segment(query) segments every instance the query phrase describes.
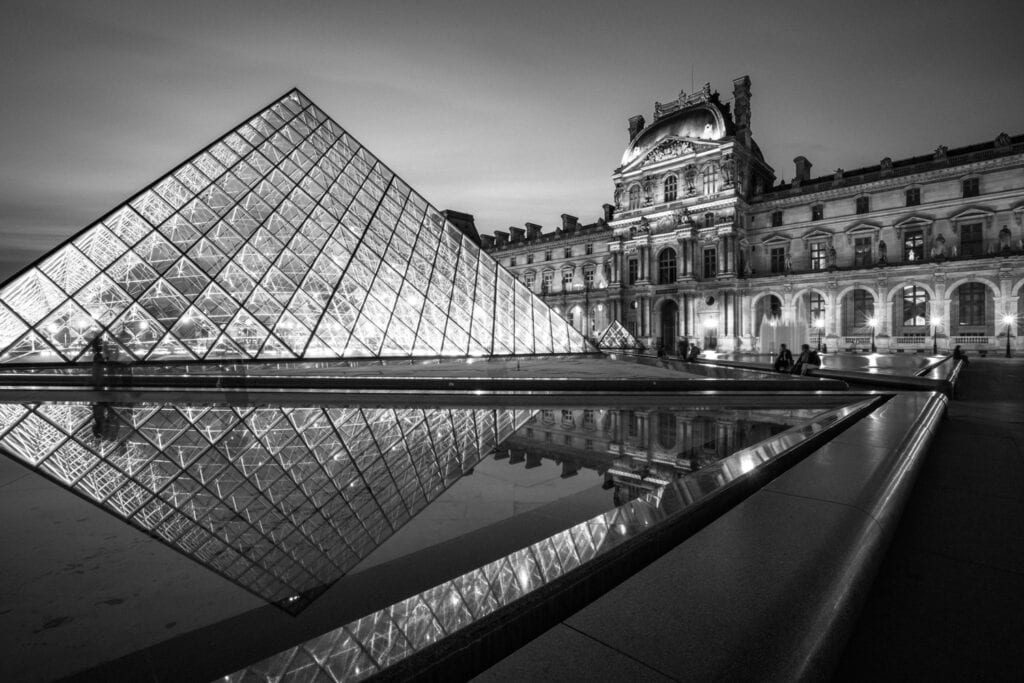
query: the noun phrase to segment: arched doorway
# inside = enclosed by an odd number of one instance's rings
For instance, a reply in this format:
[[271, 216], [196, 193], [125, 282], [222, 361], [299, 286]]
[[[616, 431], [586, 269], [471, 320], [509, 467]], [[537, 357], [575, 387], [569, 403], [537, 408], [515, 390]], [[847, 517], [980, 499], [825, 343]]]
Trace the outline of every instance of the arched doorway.
[[669, 352], [675, 347], [678, 327], [678, 317], [679, 311], [678, 304], [674, 301], [670, 300], [663, 303], [660, 310], [661, 326], [660, 330], [661, 342]]

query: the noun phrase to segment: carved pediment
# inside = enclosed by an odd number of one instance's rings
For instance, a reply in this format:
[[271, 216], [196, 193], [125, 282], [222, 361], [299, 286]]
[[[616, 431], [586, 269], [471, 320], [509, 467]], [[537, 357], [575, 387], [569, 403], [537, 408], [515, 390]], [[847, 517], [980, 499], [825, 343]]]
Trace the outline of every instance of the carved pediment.
[[763, 239], [762, 244], [766, 246], [788, 246], [792, 240], [790, 236], [778, 233], [772, 235]]
[[823, 230], [819, 228], [815, 228], [803, 234], [800, 239], [806, 244], [807, 244], [813, 241], [824, 240], [831, 240], [833, 233]]
[[860, 237], [869, 236], [873, 239], [877, 239], [881, 229], [881, 225], [874, 223], [864, 221], [851, 225], [843, 231], [847, 238], [847, 243], [852, 245], [856, 237]]
[[895, 223], [893, 227], [898, 230], [902, 230], [909, 227], [925, 227], [931, 225], [935, 219], [921, 214], [912, 214]]

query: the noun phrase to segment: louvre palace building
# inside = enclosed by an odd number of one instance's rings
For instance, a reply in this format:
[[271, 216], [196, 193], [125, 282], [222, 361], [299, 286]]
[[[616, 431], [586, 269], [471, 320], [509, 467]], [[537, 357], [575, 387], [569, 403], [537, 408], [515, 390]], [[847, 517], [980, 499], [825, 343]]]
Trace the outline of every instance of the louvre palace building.
[[587, 337], [595, 341], [616, 320], [645, 346], [672, 349], [684, 338], [710, 350], [767, 352], [779, 342], [820, 342], [830, 349], [867, 350], [874, 344], [879, 352], [946, 351], [958, 344], [977, 351], [1002, 350], [1009, 330], [1011, 344], [1018, 350], [1024, 305], [1024, 137], [995, 132], [987, 141], [958, 148], [943, 147], [908, 159], [883, 158], [874, 166], [815, 175], [809, 158], [796, 156], [793, 181], [780, 183], [751, 135], [751, 79], [743, 77], [734, 80], [732, 102], [724, 102], [710, 86], [655, 106], [650, 123], [641, 114], [628, 119], [628, 141], [620, 166], [613, 171], [614, 195], [598, 222], [586, 225], [564, 213], [559, 227], [550, 233], [531, 223], [482, 237], [485, 249]]

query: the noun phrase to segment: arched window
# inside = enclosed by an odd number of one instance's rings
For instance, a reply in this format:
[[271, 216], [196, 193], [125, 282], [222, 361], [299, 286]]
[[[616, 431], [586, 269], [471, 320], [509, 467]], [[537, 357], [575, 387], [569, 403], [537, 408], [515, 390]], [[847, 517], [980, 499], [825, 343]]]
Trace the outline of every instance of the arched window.
[[667, 202], [675, 201], [677, 197], [678, 180], [676, 176], [670, 175], [665, 179], [664, 186], [664, 201]]
[[667, 248], [660, 252], [658, 256], [659, 278], [659, 284], [667, 284], [676, 282], [677, 268], [677, 262], [675, 249]]
[[717, 191], [718, 175], [718, 171], [715, 166], [709, 165], [704, 168], [702, 174], [703, 194], [708, 195], [713, 194]]
[[914, 286], [905, 286], [902, 290], [903, 326], [908, 327], [924, 327], [927, 323], [927, 318], [928, 294], [922, 287]]
[[633, 185], [629, 190], [629, 202], [628, 209], [632, 210], [640, 208], [640, 187], [637, 185]]

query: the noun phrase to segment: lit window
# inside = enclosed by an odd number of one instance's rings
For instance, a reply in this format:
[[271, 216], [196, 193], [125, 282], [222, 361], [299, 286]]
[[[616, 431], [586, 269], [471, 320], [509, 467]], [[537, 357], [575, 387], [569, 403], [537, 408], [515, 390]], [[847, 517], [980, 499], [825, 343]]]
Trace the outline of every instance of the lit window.
[[594, 278], [595, 272], [593, 268], [588, 268], [584, 270], [584, 280], [586, 288], [590, 289], [593, 288], [594, 282]]
[[708, 166], [703, 169], [702, 176], [703, 194], [708, 195], [714, 194], [717, 189], [718, 172], [716, 167], [712, 166]]
[[963, 181], [962, 183], [963, 197], [974, 197], [979, 195], [980, 191], [978, 178], [971, 178]]
[[664, 185], [664, 201], [667, 202], [675, 201], [677, 197], [678, 183], [677, 176], [671, 175], [666, 178]]
[[573, 279], [573, 270], [564, 270], [562, 273], [562, 285], [563, 289], [570, 289]]
[[822, 220], [823, 218], [824, 209], [823, 205], [818, 204], [811, 207], [811, 220], [813, 221]]
[[666, 248], [660, 252], [658, 257], [659, 275], [659, 283], [664, 284], [675, 283], [677, 272], [677, 263], [675, 250], [671, 248]]
[[906, 198], [906, 206], [915, 206], [920, 205], [921, 200], [919, 188], [911, 188], [906, 190], [905, 194]]
[[863, 267], [870, 266], [872, 261], [872, 237], [856, 237], [854, 243], [854, 265], [858, 267]]
[[553, 275], [551, 271], [547, 271], [542, 274], [542, 293], [546, 293], [550, 292], [552, 287]]
[[908, 286], [903, 288], [903, 326], [908, 326], [917, 327], [926, 325], [927, 306], [928, 300], [927, 292], [923, 288], [916, 286]]
[[524, 283], [528, 289], [532, 291], [534, 287], [535, 280], [535, 276], [531, 273], [524, 276]]
[[826, 246], [824, 242], [815, 242], [810, 245], [810, 266], [811, 270], [822, 270], [825, 268], [826, 260]]
[[924, 251], [923, 234], [921, 230], [913, 230], [904, 233], [903, 246], [903, 257], [905, 261], [918, 261], [923, 259]]
[[640, 190], [639, 186], [635, 185], [629, 189], [629, 210], [632, 210], [640, 208]]
[[783, 211], [774, 211], [771, 215], [771, 223], [772, 227], [779, 227], [783, 225]]
[[869, 198], [865, 196], [856, 198], [856, 213], [860, 214], [869, 213]]
[[825, 302], [824, 298], [820, 293], [812, 292], [809, 296], [809, 304], [808, 308], [810, 313], [810, 318], [812, 322], [818, 320], [823, 320], [825, 315]]

